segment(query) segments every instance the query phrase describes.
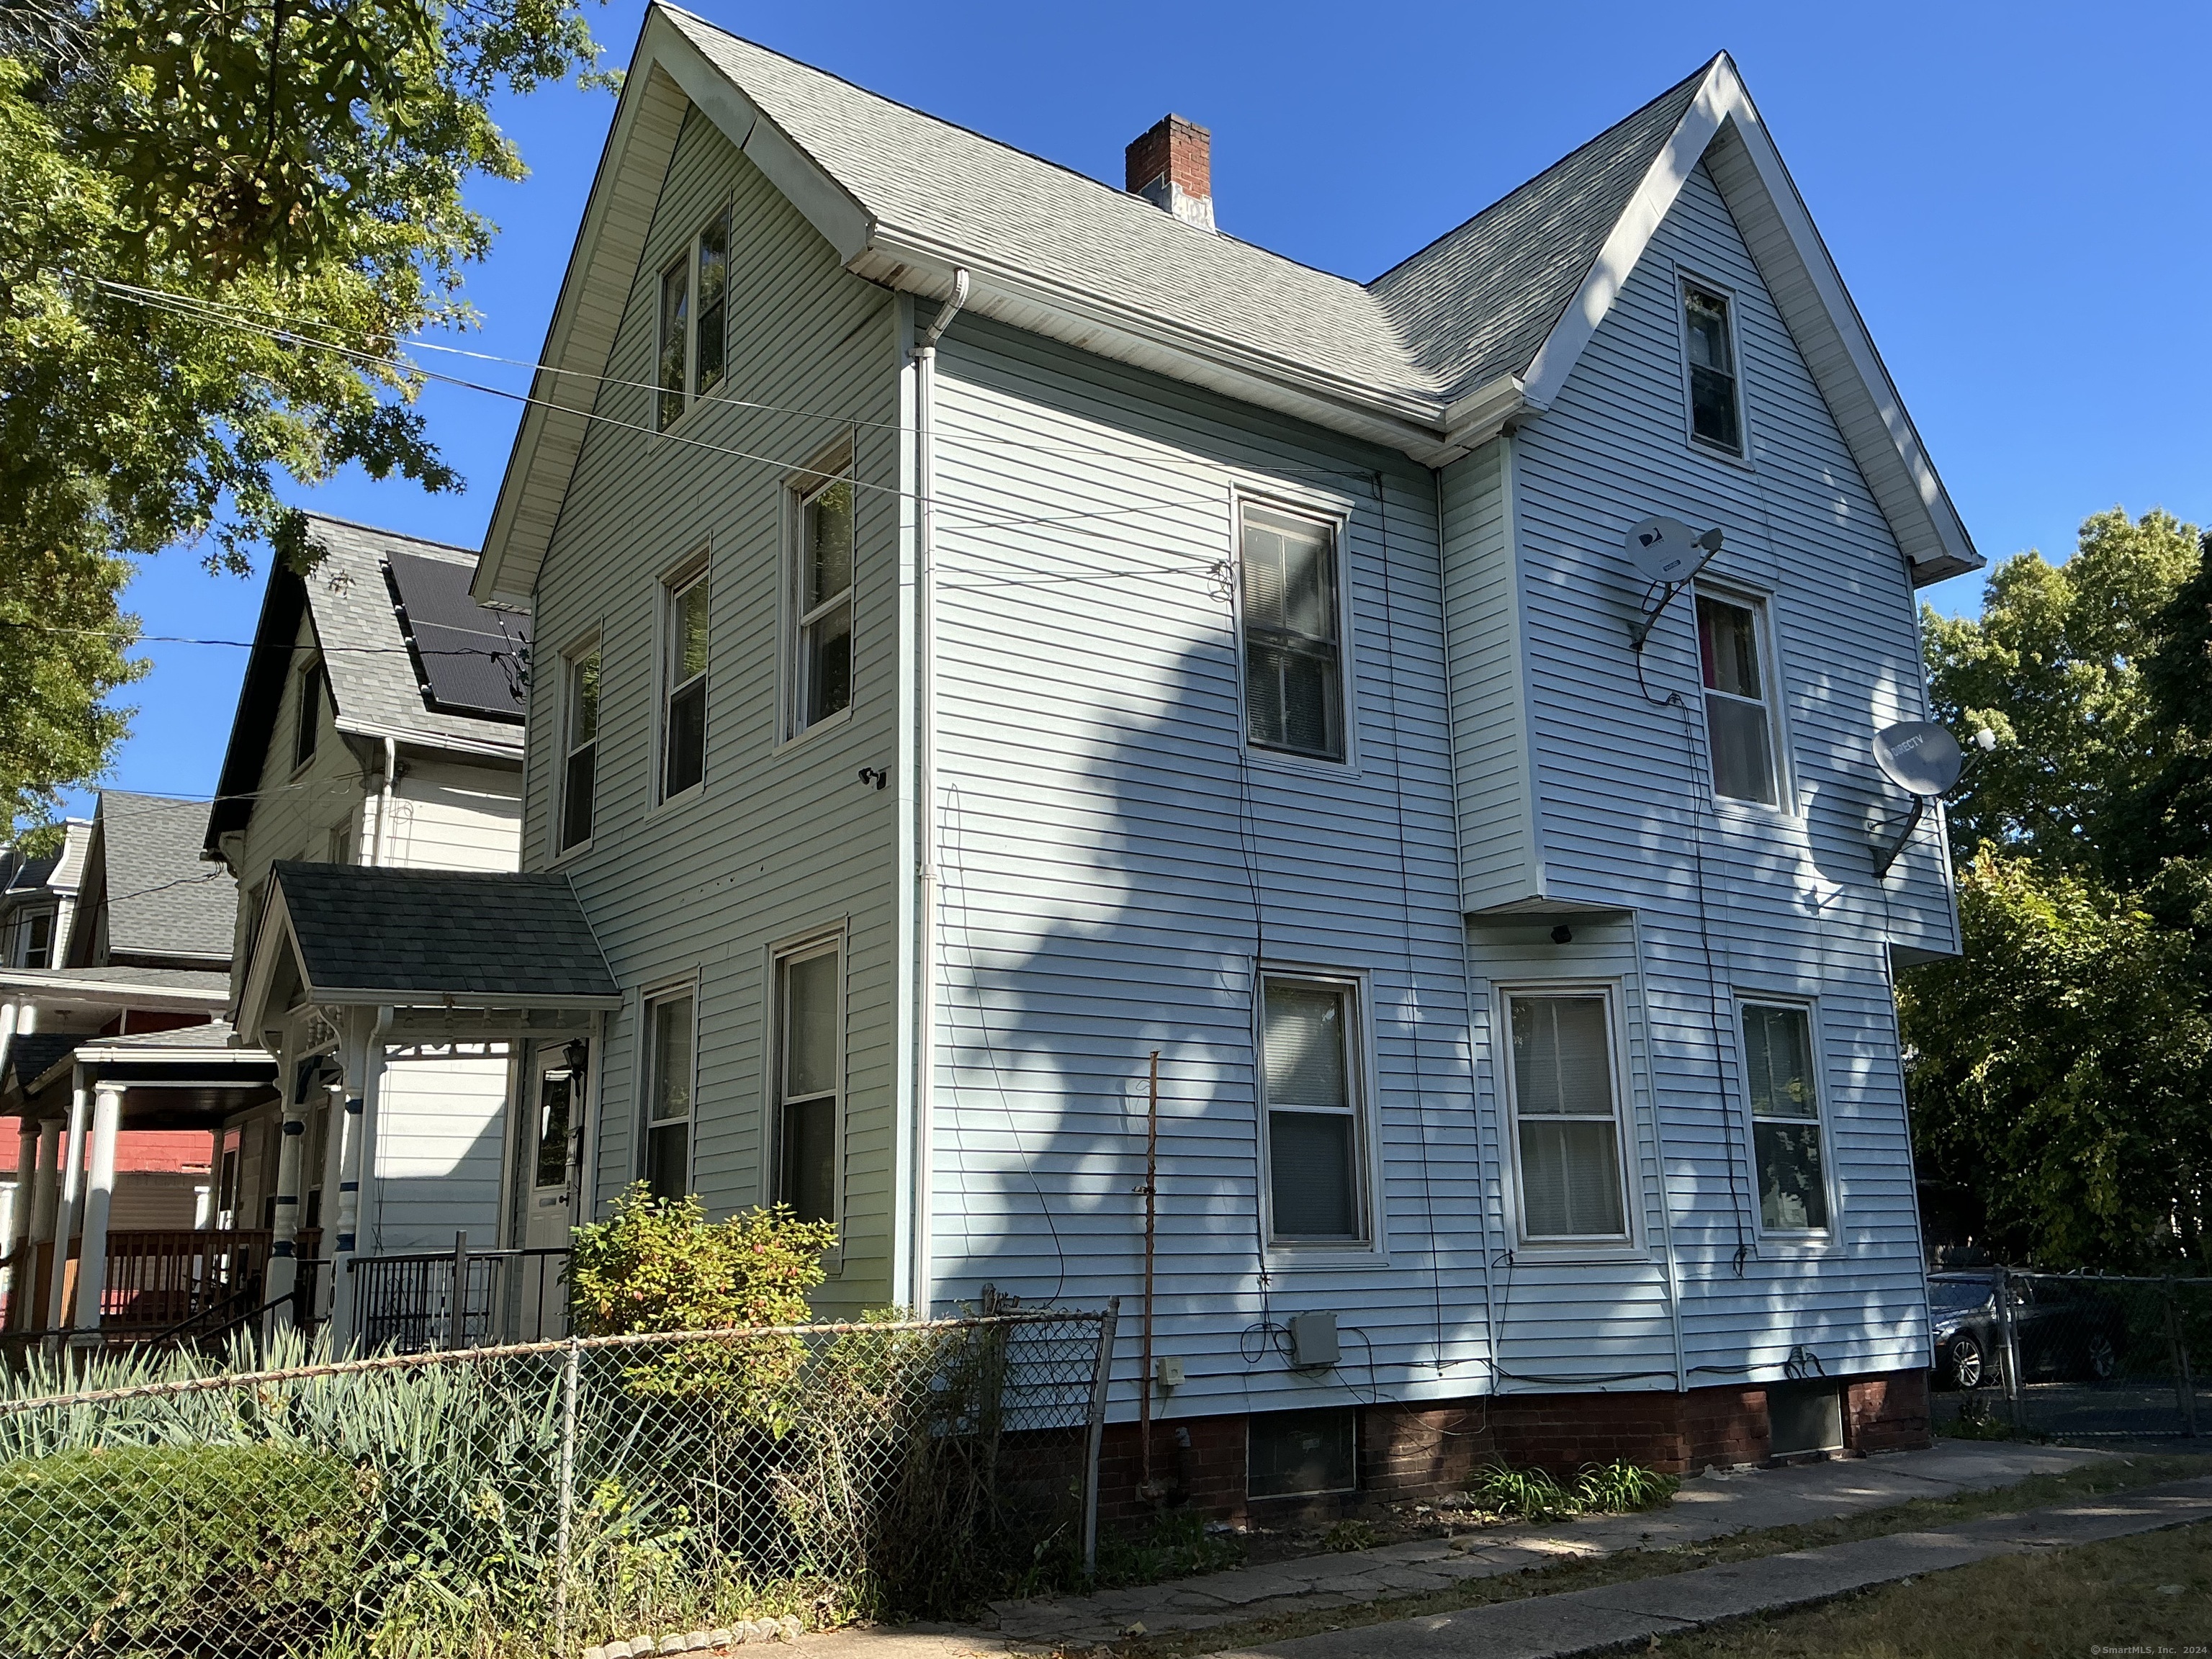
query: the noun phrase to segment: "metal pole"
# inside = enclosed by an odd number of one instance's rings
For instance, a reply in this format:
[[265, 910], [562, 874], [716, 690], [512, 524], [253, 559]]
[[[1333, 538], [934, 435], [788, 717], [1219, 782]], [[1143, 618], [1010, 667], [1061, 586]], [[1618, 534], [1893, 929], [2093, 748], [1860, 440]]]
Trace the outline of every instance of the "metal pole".
[[568, 1652], [568, 1599], [571, 1552], [574, 1451], [580, 1372], [580, 1338], [568, 1337], [564, 1357], [562, 1390], [562, 1427], [558, 1466], [558, 1498], [555, 1600], [555, 1659], [564, 1659]]
[[2008, 1269], [2001, 1269], [1997, 1294], [1998, 1313], [2004, 1348], [2004, 1378], [2010, 1421], [2015, 1428], [2025, 1426], [2023, 1415], [2025, 1399], [2021, 1379], [2018, 1344], [2011, 1308], [2011, 1275]]
[[2175, 1298], [2173, 1283], [2170, 1278], [2163, 1282], [2162, 1290], [2173, 1362], [2179, 1405], [2185, 1423], [2184, 1433], [2190, 1437], [2196, 1437], [2198, 1432], [2195, 1407], [2193, 1381], [2179, 1308]]
[[1118, 1297], [1110, 1298], [1101, 1322], [1088, 1421], [1084, 1480], [1083, 1553], [1085, 1578], [1096, 1577], [1101, 1482], [1101, 1460], [1120, 1300]]
[[1152, 1471], [1152, 1403], [1154, 1361], [1155, 1261], [1158, 1119], [1158, 1050], [1150, 1055], [1146, 1169], [1143, 1192], [1145, 1203], [1141, 1344], [1139, 1391], [1139, 1493], [1147, 1501], [1156, 1496]]
[[447, 1347], [459, 1350], [465, 1345], [465, 1298], [469, 1262], [468, 1236], [465, 1231], [457, 1231], [453, 1261], [453, 1285], [449, 1307], [449, 1332]]

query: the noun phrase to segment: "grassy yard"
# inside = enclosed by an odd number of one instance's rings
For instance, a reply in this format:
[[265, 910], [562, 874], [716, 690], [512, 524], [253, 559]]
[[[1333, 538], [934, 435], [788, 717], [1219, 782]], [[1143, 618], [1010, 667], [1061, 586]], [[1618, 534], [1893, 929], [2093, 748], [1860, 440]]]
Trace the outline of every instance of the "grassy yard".
[[1660, 1659], [2088, 1659], [2101, 1649], [2106, 1654], [2202, 1655], [2212, 1649], [2212, 1523], [2035, 1556], [2002, 1558], [1865, 1593], [1796, 1613], [1751, 1620], [1656, 1644]]

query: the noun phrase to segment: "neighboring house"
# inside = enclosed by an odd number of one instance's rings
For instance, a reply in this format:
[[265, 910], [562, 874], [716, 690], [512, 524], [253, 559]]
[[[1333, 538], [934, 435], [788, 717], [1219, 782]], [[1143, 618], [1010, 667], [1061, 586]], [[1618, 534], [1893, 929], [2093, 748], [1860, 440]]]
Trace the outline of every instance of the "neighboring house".
[[[237, 878], [245, 897], [236, 918], [241, 995], [247, 960], [279, 861], [415, 870], [510, 872], [519, 864], [522, 741], [530, 630], [526, 614], [477, 605], [467, 594], [476, 556], [461, 550], [315, 516], [309, 534], [321, 556], [307, 575], [273, 568], [204, 843]], [[468, 1231], [480, 1249], [502, 1243], [500, 1209], [511, 1044], [479, 1039], [465, 1042], [410, 1042], [392, 1056], [396, 1084], [368, 1126], [373, 1204], [361, 1218], [362, 1253], [452, 1249], [457, 1231]], [[274, 1106], [230, 1127], [243, 1146], [239, 1206], [275, 1231], [281, 1255], [303, 1231], [306, 1255], [334, 1253], [342, 1098], [331, 1094], [343, 1022], [323, 1005], [256, 1011], [240, 1028], [277, 1059], [301, 1154], [289, 1187], [280, 1170], [284, 1110]]]
[[[1869, 754], [1877, 728], [1925, 712], [1913, 589], [1980, 563], [1733, 65], [1725, 56], [1370, 284], [1316, 272], [1215, 230], [1206, 131], [1172, 117], [1132, 144], [1124, 192], [938, 121], [657, 5], [648, 13], [474, 583], [479, 598], [530, 606], [536, 634], [523, 847], [531, 901], [573, 945], [567, 981], [535, 947], [503, 966], [518, 878], [450, 878], [442, 937], [348, 961], [333, 916], [374, 913], [379, 872], [278, 869], [241, 1004], [250, 1030], [293, 1003], [414, 1027], [513, 1034], [525, 1098], [514, 1163], [604, 1206], [634, 1177], [728, 1211], [775, 1200], [839, 1225], [823, 1312], [1004, 1295], [1141, 1310], [1149, 1071], [1158, 1063], [1158, 1386], [1121, 1346], [1109, 1478], [1133, 1510], [1139, 1390], [1152, 1389], [1162, 1467], [1209, 1509], [1444, 1480], [1482, 1455], [1560, 1464], [1621, 1453], [1677, 1468], [1925, 1437], [1926, 1312], [1890, 973], [1957, 946], [1939, 812], [1878, 878], [1870, 824], [1902, 812]], [[1724, 548], [1631, 648], [1656, 598], [1624, 551], [1631, 528], [1660, 514], [1723, 532]], [[349, 1095], [377, 1088], [364, 1038]]]
[[[210, 1236], [234, 1226], [223, 1200], [236, 1164], [221, 1133], [226, 1111], [250, 1109], [267, 1095], [268, 1058], [233, 1048], [226, 1009], [236, 897], [228, 873], [198, 857], [205, 805], [106, 790], [82, 839], [70, 838], [76, 903], [52, 967], [0, 969], [0, 985], [19, 1019], [0, 1071], [0, 1106], [18, 1120], [16, 1191], [27, 1196], [7, 1217], [11, 1271], [8, 1329], [163, 1328], [198, 1307], [187, 1281], [210, 1282]], [[69, 1254], [80, 1238], [129, 1264], [109, 1297], [106, 1273], [84, 1276], [82, 1305], [50, 1273], [56, 1237]]]

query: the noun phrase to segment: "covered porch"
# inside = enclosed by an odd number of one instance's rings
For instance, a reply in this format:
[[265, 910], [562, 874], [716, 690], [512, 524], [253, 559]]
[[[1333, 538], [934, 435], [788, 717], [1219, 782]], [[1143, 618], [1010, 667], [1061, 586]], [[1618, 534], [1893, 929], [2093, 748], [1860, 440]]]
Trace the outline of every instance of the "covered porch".
[[[569, 884], [560, 875], [458, 872], [281, 862], [275, 866], [240, 998], [240, 1018], [286, 1079], [279, 1154], [270, 1172], [270, 1295], [320, 1269], [314, 1291], [338, 1349], [425, 1348], [528, 1339], [565, 1332], [567, 1234], [590, 1184], [584, 1121], [594, 1100], [604, 1018], [622, 1000]], [[304, 1239], [303, 1219], [316, 1223], [317, 1255], [285, 1247]]]
[[[9, 1243], [9, 1288], [2, 1327], [10, 1345], [129, 1343], [217, 1344], [266, 1316], [272, 1239], [268, 1229], [240, 1225], [215, 1206], [223, 1174], [225, 1126], [274, 1104], [276, 1064], [267, 1053], [235, 1046], [229, 1025], [216, 1022], [126, 1036], [84, 1037], [59, 1046], [42, 1069], [23, 1079], [16, 1188], [28, 1198], [15, 1210]], [[118, 1209], [118, 1149], [123, 1135], [136, 1131], [185, 1132], [209, 1137], [209, 1176], [191, 1227], [133, 1225]]]

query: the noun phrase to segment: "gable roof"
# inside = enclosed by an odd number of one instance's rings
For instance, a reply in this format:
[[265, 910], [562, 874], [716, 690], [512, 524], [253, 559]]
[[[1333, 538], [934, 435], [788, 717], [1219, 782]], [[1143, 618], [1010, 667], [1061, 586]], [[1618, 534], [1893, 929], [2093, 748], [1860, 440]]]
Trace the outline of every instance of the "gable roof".
[[[567, 876], [544, 872], [453, 872], [385, 866], [347, 866], [283, 860], [276, 863], [256, 957], [289, 945], [309, 998], [323, 1003], [522, 1006], [614, 1006], [621, 996]], [[251, 1011], [266, 995], [272, 964], [257, 958], [241, 1005]]]
[[[525, 697], [520, 670], [530, 640], [528, 616], [470, 603], [462, 610], [435, 574], [450, 568], [465, 582], [477, 557], [470, 550], [311, 514], [310, 538], [324, 555], [307, 576], [273, 564], [203, 844], [212, 850], [222, 836], [244, 828], [259, 790], [286, 682], [296, 665], [302, 617], [307, 617], [326, 670], [335, 726], [340, 732], [490, 758], [520, 759]], [[416, 593], [434, 592], [435, 628], [414, 629], [386, 568], [394, 564], [416, 575]], [[437, 679], [455, 682], [456, 671], [428, 664], [469, 663], [460, 702], [435, 695]], [[503, 686], [507, 707], [495, 706]]]
[[1467, 453], [1516, 419], [1547, 408], [1691, 172], [1705, 161], [1899, 544], [1924, 584], [1981, 563], [1727, 54], [1372, 283], [1363, 286], [1176, 218], [1136, 197], [853, 86], [655, 0], [649, 7], [493, 517], [476, 592], [520, 595], [530, 591], [581, 444], [686, 106], [696, 106], [803, 212], [851, 271], [893, 289], [941, 299], [969, 277], [968, 307], [1015, 326], [1402, 451], [1431, 466]]
[[106, 790], [99, 794], [86, 860], [81, 902], [72, 924], [66, 959], [71, 968], [103, 966], [92, 961], [104, 921], [106, 962], [134, 957], [203, 961], [220, 968], [232, 955], [236, 901], [234, 880], [222, 866], [204, 862], [199, 856], [207, 808], [204, 804]]

